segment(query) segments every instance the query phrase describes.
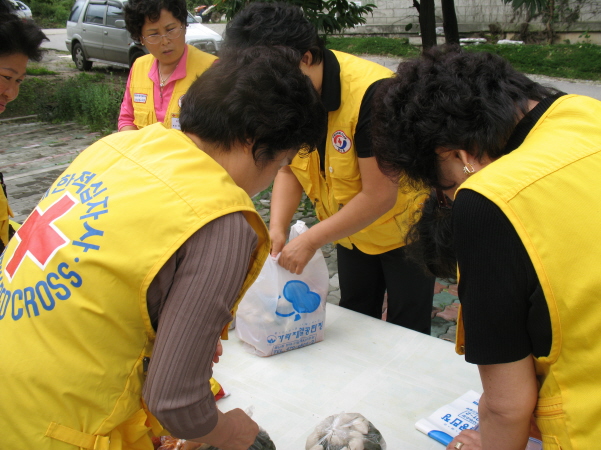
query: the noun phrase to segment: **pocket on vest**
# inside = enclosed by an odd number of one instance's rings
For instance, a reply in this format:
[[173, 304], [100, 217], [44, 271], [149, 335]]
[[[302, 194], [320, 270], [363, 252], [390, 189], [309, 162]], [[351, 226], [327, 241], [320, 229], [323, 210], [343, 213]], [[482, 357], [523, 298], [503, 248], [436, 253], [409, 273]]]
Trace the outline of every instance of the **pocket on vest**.
[[559, 450], [571, 447], [562, 447], [560, 443], [564, 442], [566, 446], [570, 441], [566, 426], [566, 418], [561, 397], [553, 397], [549, 398], [540, 398], [534, 412], [536, 423], [542, 435], [543, 447], [546, 450]]
[[148, 125], [152, 124], [151, 117], [152, 113], [151, 111], [147, 111], [134, 109], [134, 123], [138, 128], [142, 128]]

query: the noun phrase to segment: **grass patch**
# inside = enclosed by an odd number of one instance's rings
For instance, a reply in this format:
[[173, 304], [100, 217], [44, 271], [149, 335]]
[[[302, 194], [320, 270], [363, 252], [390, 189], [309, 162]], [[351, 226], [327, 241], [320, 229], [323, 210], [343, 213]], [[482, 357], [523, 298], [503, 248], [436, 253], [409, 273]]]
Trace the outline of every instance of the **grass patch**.
[[486, 45], [470, 46], [463, 47], [468, 51], [485, 51], [500, 55], [509, 61], [517, 70], [529, 74], [534, 74], [573, 79], [601, 80], [601, 46], [593, 44], [583, 44], [533, 45]]
[[371, 37], [327, 37], [326, 47], [332, 50], [336, 50], [358, 55], [364, 54], [377, 55], [408, 57], [414, 57], [420, 55], [420, 48], [409, 44], [406, 38], [399, 39], [395, 38]]
[[37, 114], [41, 120], [52, 122], [63, 122], [72, 121], [89, 126], [92, 131], [100, 131], [107, 135], [116, 129], [126, 81], [120, 78], [100, 73], [91, 74], [82, 73], [74, 77], [65, 79], [54, 77], [33, 77], [27, 78], [21, 87], [19, 95], [16, 100], [10, 103], [2, 118], [14, 117]]
[[32, 76], [54, 75], [58, 75], [58, 72], [52, 71], [47, 69], [43, 67], [33, 66], [32, 67], [31, 65], [27, 67], [26, 74]]
[[[486, 44], [480, 45], [464, 46], [465, 51], [485, 51], [500, 55], [506, 59], [518, 70], [525, 73], [572, 79], [601, 80], [601, 46], [592, 44], [522, 45], [499, 45]], [[326, 46], [331, 49], [359, 55], [364, 54], [393, 56], [404, 58], [419, 56], [422, 48], [408, 44], [406, 39], [375, 37], [328, 37]]]

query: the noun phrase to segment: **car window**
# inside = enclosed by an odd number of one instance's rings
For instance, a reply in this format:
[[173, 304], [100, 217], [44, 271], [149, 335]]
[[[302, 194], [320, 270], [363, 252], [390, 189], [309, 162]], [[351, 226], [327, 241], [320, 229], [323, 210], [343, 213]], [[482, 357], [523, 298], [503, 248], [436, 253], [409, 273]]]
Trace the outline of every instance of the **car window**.
[[104, 16], [106, 5], [104, 4], [94, 4], [90, 3], [88, 7], [84, 18], [84, 22], [89, 23], [102, 25], [104, 22]]
[[85, 2], [86, 1], [77, 1], [74, 5], [69, 16], [68, 21], [74, 22], [78, 21], [84, 6]]
[[187, 24], [195, 24], [200, 23], [189, 13], [188, 12], [187, 19]]
[[109, 3], [107, 8], [106, 25], [108, 26], [115, 27], [115, 21], [124, 19], [124, 13], [121, 5]]

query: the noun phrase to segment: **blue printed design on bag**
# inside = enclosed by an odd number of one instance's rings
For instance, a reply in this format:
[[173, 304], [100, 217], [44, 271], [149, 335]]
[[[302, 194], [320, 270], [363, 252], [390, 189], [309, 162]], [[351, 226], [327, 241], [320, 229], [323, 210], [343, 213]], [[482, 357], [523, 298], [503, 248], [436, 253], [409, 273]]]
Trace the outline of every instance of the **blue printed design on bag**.
[[283, 290], [283, 295], [285, 299], [292, 304], [294, 311], [287, 313], [282, 313], [276, 310], [276, 315], [283, 317], [289, 317], [296, 313], [295, 320], [296, 321], [300, 320], [302, 313], [312, 313], [320, 306], [321, 300], [319, 294], [310, 290], [309, 286], [305, 282], [297, 280], [291, 280], [286, 283]]

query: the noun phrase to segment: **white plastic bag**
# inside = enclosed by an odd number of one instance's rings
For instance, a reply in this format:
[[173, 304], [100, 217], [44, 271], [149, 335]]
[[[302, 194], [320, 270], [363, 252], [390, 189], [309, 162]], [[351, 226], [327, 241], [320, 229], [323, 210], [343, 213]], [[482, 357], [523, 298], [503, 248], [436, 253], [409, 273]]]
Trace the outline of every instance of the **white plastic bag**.
[[365, 417], [358, 413], [343, 413], [333, 415], [328, 417], [318, 424], [314, 432], [307, 437], [305, 450], [386, 450], [386, 444], [379, 430], [369, 421]]
[[[270, 356], [306, 346], [324, 340], [325, 306], [329, 282], [328, 270], [322, 253], [319, 248], [300, 275], [294, 274], [278, 265], [278, 258], [269, 256], [254, 284], [249, 288], [239, 306], [236, 315], [236, 334], [245, 344], [245, 348], [248, 352], [261, 356]], [[291, 227], [290, 240], [308, 229], [303, 221], [299, 221]]]

